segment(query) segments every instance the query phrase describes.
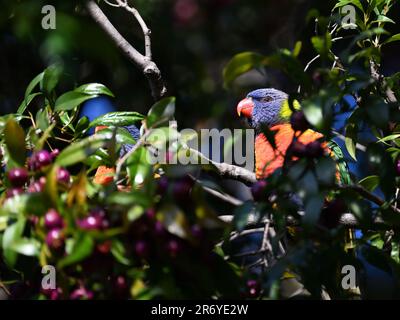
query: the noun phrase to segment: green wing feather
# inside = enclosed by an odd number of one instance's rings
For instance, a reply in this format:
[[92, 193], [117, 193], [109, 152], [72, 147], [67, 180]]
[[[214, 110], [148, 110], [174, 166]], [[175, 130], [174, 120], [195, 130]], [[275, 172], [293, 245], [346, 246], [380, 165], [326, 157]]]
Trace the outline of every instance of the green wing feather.
[[347, 164], [344, 158], [344, 155], [339, 145], [335, 142], [331, 140], [331, 141], [328, 142], [328, 146], [332, 152], [332, 156], [335, 160], [337, 164], [337, 169], [339, 173], [340, 179], [340, 183], [346, 185], [351, 184], [351, 179], [349, 169]]

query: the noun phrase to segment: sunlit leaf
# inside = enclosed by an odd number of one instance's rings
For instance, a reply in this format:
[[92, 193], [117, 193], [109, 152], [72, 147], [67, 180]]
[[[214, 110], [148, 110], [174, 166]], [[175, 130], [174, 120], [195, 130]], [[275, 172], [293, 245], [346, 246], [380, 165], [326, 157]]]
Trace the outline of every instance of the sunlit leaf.
[[70, 265], [77, 263], [83, 260], [89, 256], [92, 252], [94, 247], [94, 241], [90, 235], [85, 233], [79, 233], [75, 239], [74, 243], [71, 250], [70, 254], [58, 261], [58, 268], [63, 268]]
[[266, 57], [260, 54], [252, 52], [244, 52], [236, 55], [230, 60], [226, 66], [223, 71], [224, 85], [227, 87], [229, 87], [237, 77], [253, 69], [263, 67]]
[[155, 125], [156, 124], [161, 124], [173, 118], [175, 111], [175, 97], [167, 97], [155, 103], [149, 111], [146, 120], [147, 129]]
[[79, 87], [74, 90], [76, 92], [80, 92], [89, 95], [93, 96], [102, 95], [106, 95], [112, 97], [114, 97], [114, 95], [107, 87], [102, 84], [98, 83], [88, 83], [90, 84], [85, 84]]
[[139, 121], [144, 119], [144, 116], [137, 112], [113, 112], [100, 116], [95, 119], [90, 123], [90, 127], [101, 126], [128, 126], [133, 124]]
[[58, 98], [55, 103], [55, 111], [66, 111], [71, 110], [77, 107], [84, 102], [93, 98], [97, 96], [98, 95], [90, 95], [80, 92], [75, 91], [71, 91], [66, 93], [65, 93]]
[[25, 137], [25, 132], [15, 120], [9, 119], [6, 124], [4, 131], [5, 137], [5, 141], [6, 145], [11, 157], [15, 164], [21, 167], [25, 165], [26, 156]]

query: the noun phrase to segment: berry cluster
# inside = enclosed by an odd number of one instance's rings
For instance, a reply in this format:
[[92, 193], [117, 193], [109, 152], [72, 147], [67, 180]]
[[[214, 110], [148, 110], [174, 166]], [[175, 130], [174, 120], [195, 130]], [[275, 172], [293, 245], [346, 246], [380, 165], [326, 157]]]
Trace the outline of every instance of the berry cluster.
[[[41, 174], [45, 173], [47, 167], [52, 164], [52, 163], [59, 153], [59, 149], [54, 149], [51, 153], [46, 150], [41, 150], [32, 154], [32, 155], [28, 160], [28, 169], [24, 167], [10, 169], [7, 174], [10, 185], [6, 193], [7, 199], [25, 193], [35, 193], [42, 192], [46, 184], [46, 178]], [[57, 180], [59, 184], [68, 187], [71, 180], [71, 176], [68, 170], [64, 168], [58, 168], [57, 173]]]

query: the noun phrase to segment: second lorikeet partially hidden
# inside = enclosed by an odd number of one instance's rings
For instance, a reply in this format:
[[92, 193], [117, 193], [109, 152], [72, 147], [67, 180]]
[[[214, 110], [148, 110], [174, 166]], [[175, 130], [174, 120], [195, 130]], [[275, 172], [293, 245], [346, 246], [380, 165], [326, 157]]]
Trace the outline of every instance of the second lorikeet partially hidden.
[[[114, 178], [115, 170], [113, 167], [107, 167], [103, 165], [98, 167], [93, 181], [95, 184], [106, 185], [112, 182]], [[138, 128], [134, 125], [122, 127], [129, 132], [136, 142], [140, 137], [140, 132]], [[120, 155], [121, 157], [130, 151], [134, 146], [126, 144], [121, 146]], [[99, 126], [95, 128], [95, 132], [108, 128], [104, 126]]]
[[[293, 113], [292, 109], [300, 109], [300, 104], [295, 100], [292, 108], [290, 108], [287, 94], [279, 90], [271, 88], [253, 90], [237, 105], [237, 112], [240, 117], [244, 117], [248, 120], [249, 126], [256, 130], [255, 149], [255, 168], [257, 179], [266, 178], [278, 169], [282, 168], [285, 160], [285, 156], [296, 135], [300, 144], [307, 145], [323, 138], [322, 134], [311, 129], [307, 129], [300, 134], [293, 129], [290, 120]], [[334, 158], [339, 159], [343, 157], [340, 149], [336, 143], [332, 142], [320, 144], [326, 153], [330, 153]], [[338, 180], [343, 183], [349, 183], [349, 177], [347, 168], [343, 167], [343, 163], [338, 163]], [[272, 145], [263, 132], [266, 127], [274, 134], [275, 146]]]

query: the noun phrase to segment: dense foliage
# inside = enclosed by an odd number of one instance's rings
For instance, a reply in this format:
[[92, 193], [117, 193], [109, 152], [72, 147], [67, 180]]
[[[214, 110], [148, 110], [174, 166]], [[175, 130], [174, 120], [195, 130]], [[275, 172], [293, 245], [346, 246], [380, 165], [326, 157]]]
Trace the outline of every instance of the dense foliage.
[[[390, 297], [398, 297], [400, 266], [398, 225], [399, 219], [398, 199], [400, 135], [397, 123], [399, 119], [399, 74], [381, 75], [382, 49], [399, 40], [399, 34], [392, 35], [385, 28], [395, 23], [391, 10], [394, 0], [339, 0], [328, 18], [313, 10], [309, 12], [308, 21], [315, 24], [315, 35], [307, 42], [298, 42], [293, 49], [281, 49], [269, 56], [248, 51], [234, 56], [222, 71], [227, 91], [237, 85], [237, 78], [254, 69], [277, 69], [287, 75], [295, 89], [290, 94], [290, 107], [296, 99], [301, 102], [301, 110], [292, 116], [292, 126], [299, 131], [312, 128], [324, 134], [327, 140], [334, 139], [341, 132], [344, 136], [346, 153], [356, 162], [364, 153], [366, 174], [361, 181], [352, 175], [345, 185], [335, 180], [337, 166], [344, 163], [320, 152], [319, 145], [295, 151], [296, 161], [287, 161], [281, 171], [251, 187], [253, 199], [238, 205], [225, 204], [208, 193], [210, 189], [224, 195], [226, 186], [212, 165], [168, 165], [168, 160], [176, 154], [187, 151], [185, 142], [191, 137], [180, 136], [176, 128], [169, 126], [169, 120], [174, 119], [175, 98], [169, 97], [156, 102], [146, 115], [131, 111], [109, 113], [92, 121], [79, 116], [82, 103], [99, 96], [115, 96], [106, 86], [96, 83], [84, 84], [61, 94], [57, 83], [65, 76], [57, 64], [51, 66], [34, 78], [27, 88], [17, 112], [0, 117], [1, 175], [0, 240], [1, 244], [0, 281], [8, 287], [14, 298], [76, 299], [127, 298], [141, 299], [164, 298], [281, 298], [280, 284], [283, 278], [298, 276], [312, 298], [320, 298], [322, 289], [333, 298], [345, 298], [360, 293], [343, 289], [341, 285], [341, 267], [350, 264], [361, 270], [366, 267], [361, 258], [385, 272], [391, 279]], [[259, 225], [265, 217], [272, 221], [277, 234], [271, 241], [266, 263], [255, 269], [248, 267], [230, 240], [249, 227], [249, 217]], [[51, 264], [57, 269], [57, 290], [41, 290], [42, 268]], [[92, 182], [96, 169], [103, 165], [117, 168], [110, 184], [104, 186]], [[343, 30], [340, 8], [349, 4], [356, 8], [355, 29]], [[341, 214], [352, 213], [364, 235], [355, 240], [352, 236], [352, 228], [340, 221]], [[147, 157], [156, 147], [166, 156], [165, 164], [150, 165]], [[311, 47], [318, 56], [305, 67], [300, 58], [305, 47]], [[156, 129], [169, 134], [164, 136], [174, 141], [179, 137], [179, 143], [167, 150]], [[135, 141], [125, 127], [134, 124], [141, 128], [141, 138]], [[362, 296], [375, 296], [367, 285], [369, 273], [360, 285]], [[288, 202], [288, 194], [297, 194], [304, 206]], [[233, 223], [223, 222], [218, 216], [227, 213], [234, 214]], [[345, 114], [344, 128], [333, 129], [336, 120]], [[119, 157], [123, 145], [135, 145], [125, 157]], [[90, 129], [99, 126], [109, 127], [90, 136]], [[281, 242], [286, 245], [282, 255]], [[273, 134], [265, 128], [266, 136]]]

